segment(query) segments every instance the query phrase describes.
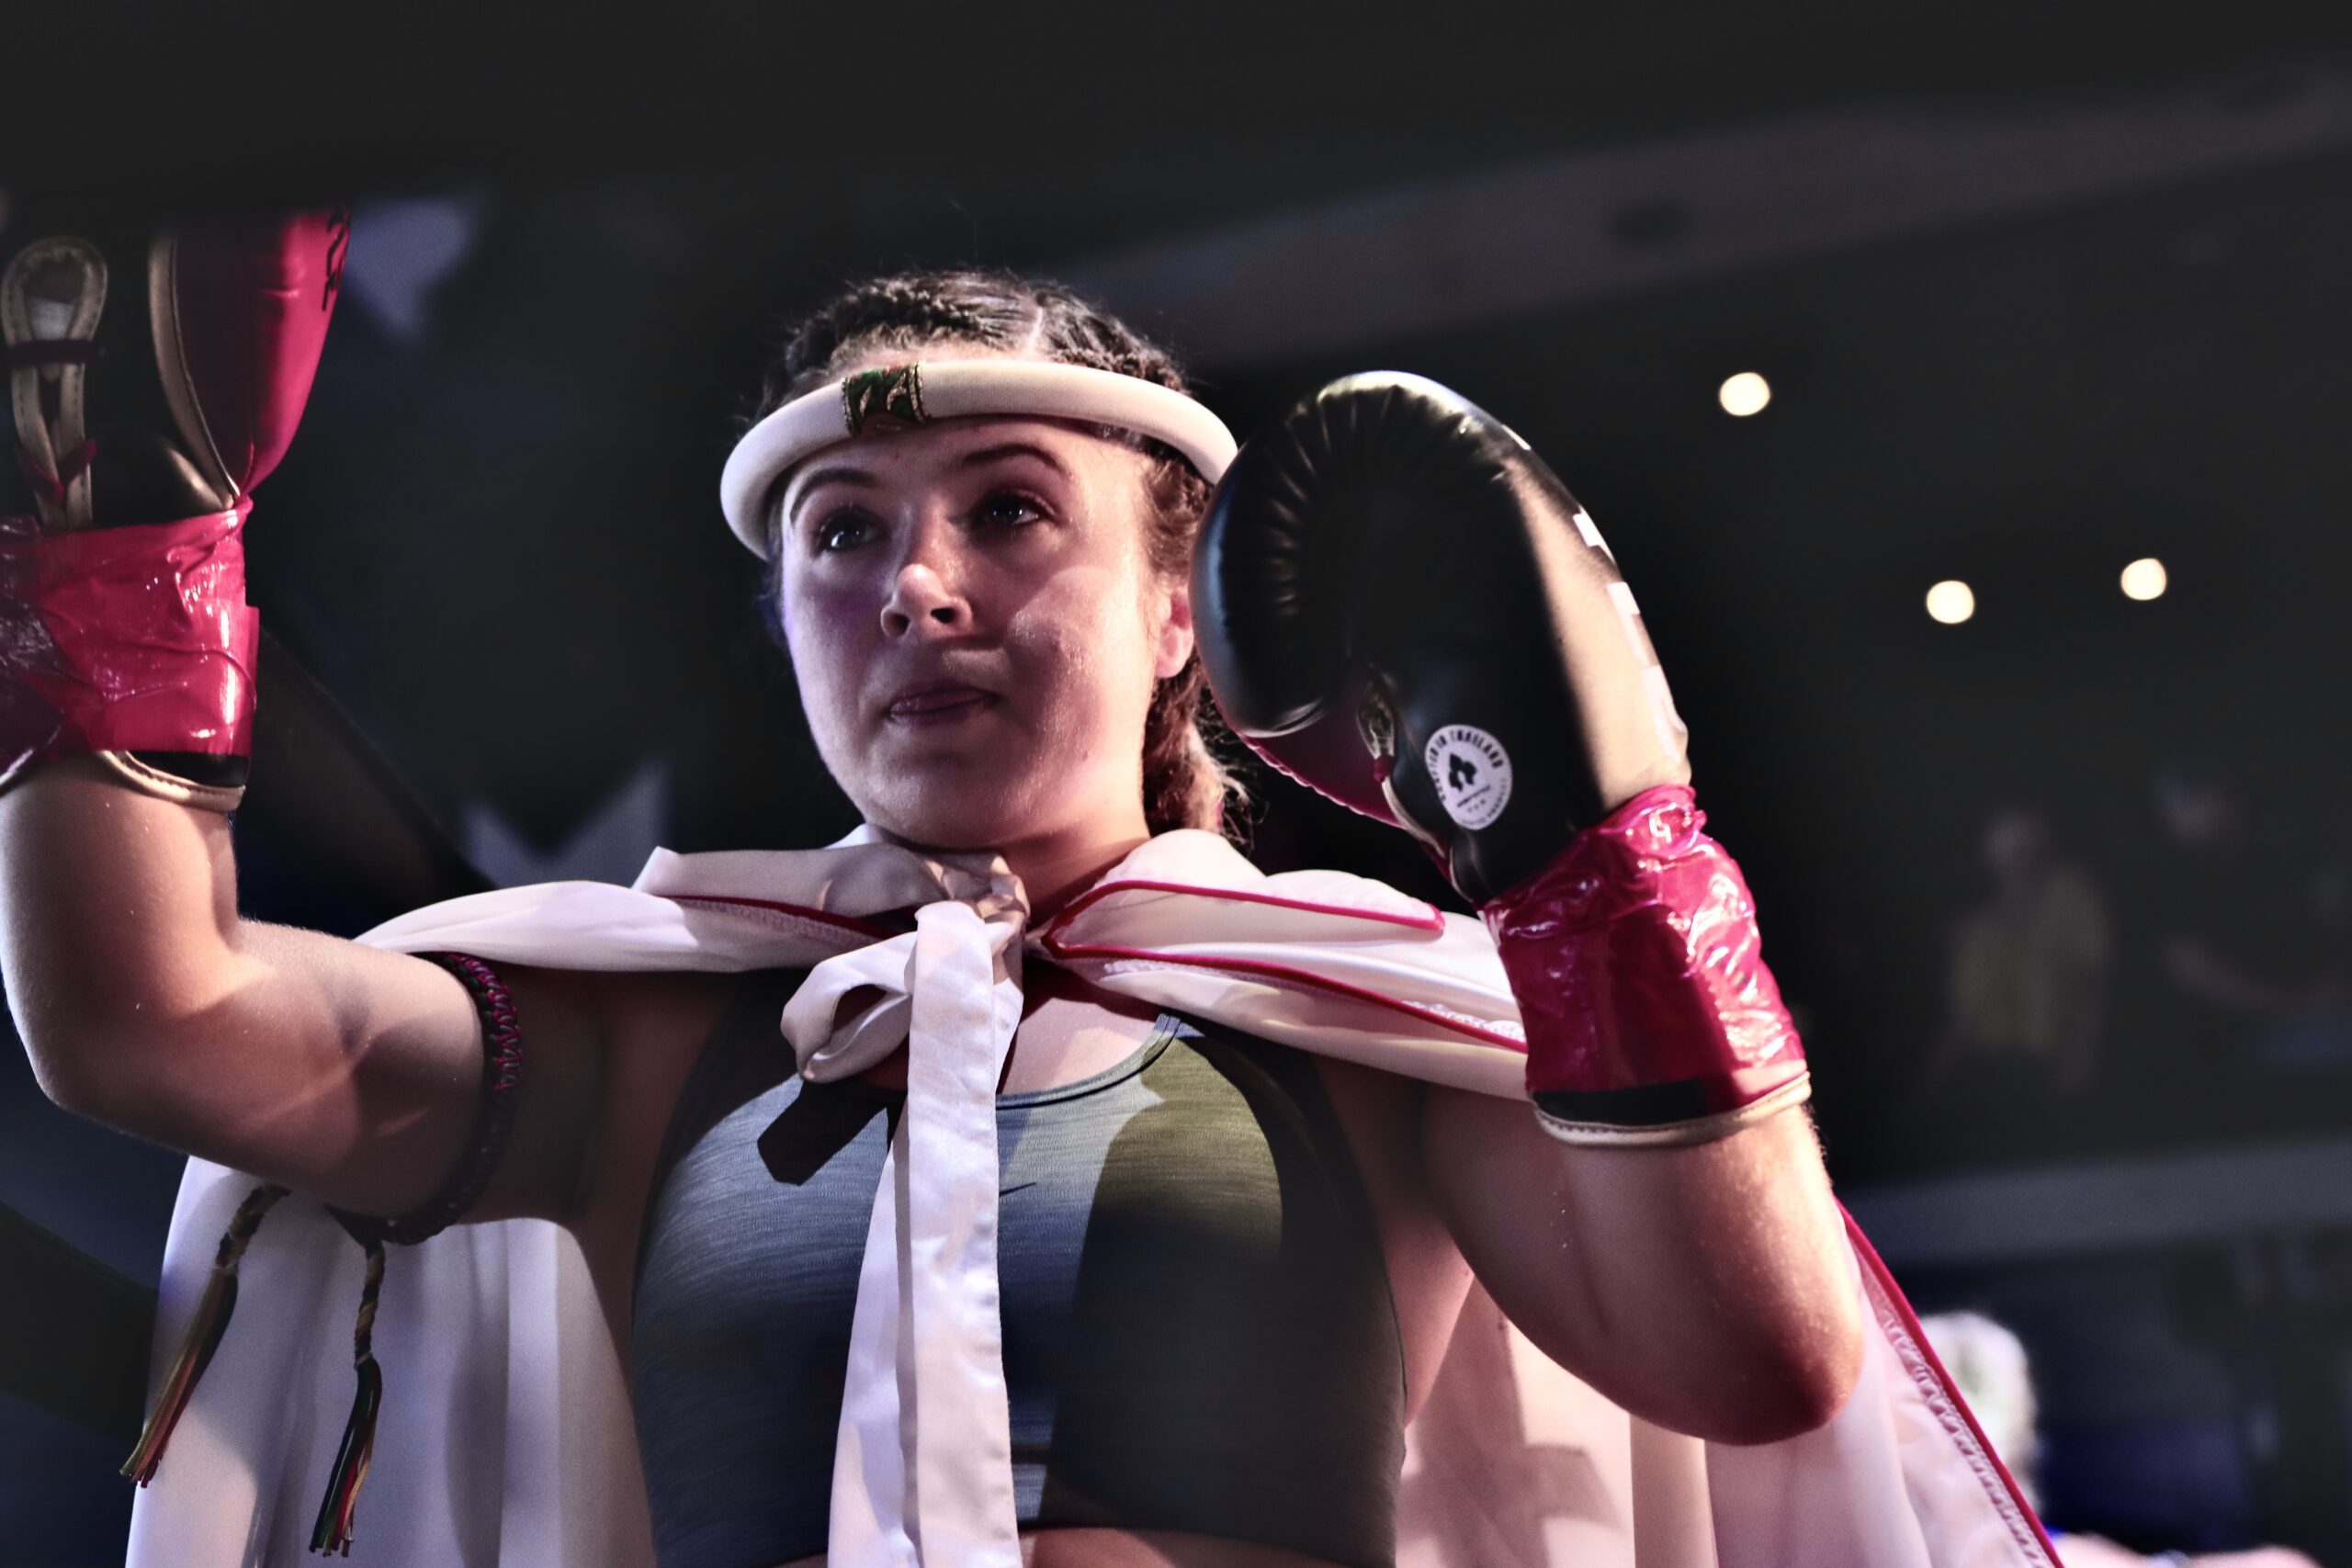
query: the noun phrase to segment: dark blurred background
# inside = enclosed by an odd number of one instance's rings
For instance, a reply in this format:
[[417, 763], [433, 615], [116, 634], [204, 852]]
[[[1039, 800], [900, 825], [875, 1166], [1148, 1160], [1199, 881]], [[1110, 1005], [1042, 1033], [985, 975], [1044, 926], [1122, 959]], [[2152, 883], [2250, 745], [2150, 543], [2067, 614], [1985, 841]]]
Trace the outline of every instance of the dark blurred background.
[[[817, 765], [714, 497], [718, 468], [785, 322], [854, 276], [913, 265], [1011, 265], [1077, 282], [1186, 354], [1210, 402], [1242, 434], [1331, 374], [1394, 366], [1457, 386], [1545, 453], [1611, 537], [1676, 687], [1704, 802], [1758, 890], [1770, 953], [1816, 1061], [1816, 1108], [1839, 1189], [1923, 1309], [1984, 1310], [2025, 1339], [2041, 1385], [2047, 1514], [2153, 1551], [2286, 1541], [2327, 1562], [2352, 1560], [2352, 751], [2340, 698], [2352, 652], [2352, 39], [2326, 18], [2255, 2], [2178, 20], [2126, 6], [1652, 6], [1600, 20], [1533, 6], [1380, 17], [1362, 8], [794, 7], [689, 4], [600, 14], [423, 7], [357, 17], [85, 3], [9, 21], [0, 45], [0, 188], [163, 213], [347, 197], [356, 210], [345, 298], [303, 434], [253, 524], [254, 600], [492, 881], [631, 875], [648, 850], [815, 844], [854, 820]], [[119, 1561], [129, 1495], [116, 1475], [179, 1162], [56, 1111], [15, 1051], [0, 1053], [0, 1333], [50, 1333], [79, 1380], [24, 1376], [0, 1396], [0, 1564]], [[1333, 863], [1453, 901], [1408, 843], [1260, 773], [1250, 840], [1267, 868]], [[251, 913], [353, 932], [382, 916], [256, 828], [240, 844]], [[44, 1329], [55, 1300], [97, 1304]]]

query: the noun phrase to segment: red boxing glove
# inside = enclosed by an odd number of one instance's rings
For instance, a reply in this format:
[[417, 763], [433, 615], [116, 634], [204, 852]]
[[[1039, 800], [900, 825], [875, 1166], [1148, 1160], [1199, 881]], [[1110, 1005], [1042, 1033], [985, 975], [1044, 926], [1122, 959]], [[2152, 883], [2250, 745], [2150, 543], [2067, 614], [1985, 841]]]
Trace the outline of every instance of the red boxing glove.
[[282, 459], [306, 403], [337, 293], [348, 226], [340, 212], [165, 232], [33, 228], [38, 237], [11, 247], [0, 288], [13, 463], [0, 472], [0, 783], [55, 756], [95, 752], [139, 788], [190, 804], [232, 809], [241, 795], [250, 737], [257, 621], [244, 601], [241, 528], [252, 490]]
[[160, 242], [151, 258], [150, 296], [156, 300], [155, 342], [166, 395], [183, 440], [208, 447], [211, 474], [220, 488], [215, 504], [225, 508], [276, 469], [290, 445], [311, 389], [339, 288], [348, 238], [348, 215], [338, 209], [241, 226], [189, 231]]
[[1702, 829], [1704, 820], [1687, 785], [1646, 789], [1579, 834], [1555, 860], [1482, 908], [1521, 1010], [1529, 1049], [1528, 1088], [1546, 1129], [1568, 1143], [1664, 1145], [1708, 1141], [1804, 1100], [1810, 1088], [1803, 1048], [1759, 951], [1753, 900], [1736, 863]]

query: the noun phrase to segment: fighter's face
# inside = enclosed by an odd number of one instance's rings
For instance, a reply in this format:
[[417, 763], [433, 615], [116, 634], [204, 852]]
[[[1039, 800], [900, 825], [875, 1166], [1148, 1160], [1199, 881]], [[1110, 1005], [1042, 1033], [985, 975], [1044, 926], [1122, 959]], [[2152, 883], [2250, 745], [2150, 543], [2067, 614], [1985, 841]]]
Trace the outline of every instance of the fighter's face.
[[945, 849], [1000, 848], [1126, 812], [1139, 824], [1143, 727], [1155, 682], [1181, 671], [1193, 647], [1185, 587], [1154, 571], [1146, 552], [1147, 458], [1133, 450], [1057, 421], [964, 419], [865, 436], [809, 458], [786, 487], [775, 540], [787, 642], [813, 735], [828, 768], [870, 822], [907, 840]]

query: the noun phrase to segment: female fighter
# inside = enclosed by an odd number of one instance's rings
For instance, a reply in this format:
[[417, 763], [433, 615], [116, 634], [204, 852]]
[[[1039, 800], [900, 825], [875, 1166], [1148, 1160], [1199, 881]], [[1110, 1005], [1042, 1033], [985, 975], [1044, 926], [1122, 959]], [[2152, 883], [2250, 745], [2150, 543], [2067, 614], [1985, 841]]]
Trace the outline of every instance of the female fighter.
[[[252, 705], [237, 525], [293, 430], [331, 300], [337, 231], [306, 220], [139, 250], [50, 242], [16, 248], [3, 299], [26, 515], [6, 542], [7, 597], [39, 635], [6, 656], [17, 779], [0, 801], [6, 992], [43, 1085], [62, 1104], [245, 1177], [182, 1201], [213, 1288], [164, 1309], [194, 1330], [131, 1469], [168, 1490], [175, 1465], [216, 1486], [145, 1533], [156, 1561], [207, 1562], [301, 1539], [268, 1475], [317, 1475], [326, 1457], [307, 1391], [281, 1416], [231, 1368], [287, 1310], [230, 1285], [311, 1198], [365, 1248], [358, 1391], [308, 1544], [350, 1551], [362, 1481], [384, 1562], [525, 1559], [520, 1495], [516, 1407], [535, 1325], [515, 1308], [493, 1387], [374, 1358], [370, 1335], [458, 1305], [378, 1292], [495, 1221], [549, 1221], [570, 1238], [629, 1383], [653, 1555], [664, 1568], [922, 1562], [1295, 1567], [1391, 1564], [1406, 1430], [1438, 1376], [1474, 1279], [1534, 1346], [1637, 1422], [1697, 1439], [1681, 1483], [1725, 1561], [1902, 1561], [1872, 1543], [1965, 1534], [1990, 1562], [2038, 1562], [2039, 1539], [1858, 1269], [1804, 1113], [1804, 1057], [1756, 952], [1746, 887], [1691, 808], [1679, 722], [1600, 535], [1523, 443], [1443, 389], [1394, 376], [1336, 383], [1233, 456], [1165, 353], [1058, 288], [968, 273], [890, 278], [851, 289], [791, 340], [723, 486], [729, 525], [760, 556], [818, 750], [866, 825], [829, 852], [656, 858], [635, 887], [514, 890], [426, 910], [356, 943], [241, 919], [228, 827]], [[1300, 781], [1415, 834], [1485, 914], [1487, 930], [1348, 877], [1261, 878], [1214, 837], [1227, 787], [1198, 732], [1204, 658], [1238, 730]], [[619, 1524], [548, 1559], [643, 1561], [645, 1546]], [[503, 1419], [507, 1479], [469, 1469], [465, 1428]], [[1931, 1507], [1907, 1476], [1926, 1447], [1950, 1496]], [[499, 1292], [476, 1247], [463, 1312]]]

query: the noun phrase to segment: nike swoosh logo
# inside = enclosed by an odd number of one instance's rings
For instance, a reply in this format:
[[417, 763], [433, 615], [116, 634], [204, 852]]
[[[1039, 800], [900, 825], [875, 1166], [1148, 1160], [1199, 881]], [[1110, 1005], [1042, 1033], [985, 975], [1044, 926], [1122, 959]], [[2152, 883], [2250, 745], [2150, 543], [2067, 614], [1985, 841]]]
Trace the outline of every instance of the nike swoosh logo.
[[1037, 1181], [1032, 1180], [1000, 1190], [1000, 1196], [1007, 1196], [1037, 1185]]

